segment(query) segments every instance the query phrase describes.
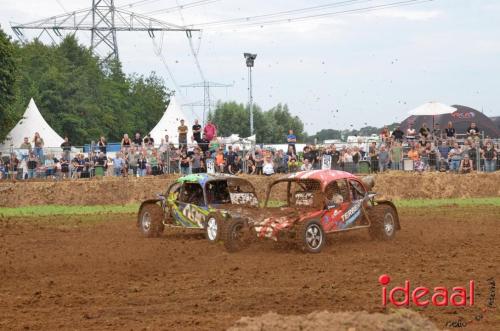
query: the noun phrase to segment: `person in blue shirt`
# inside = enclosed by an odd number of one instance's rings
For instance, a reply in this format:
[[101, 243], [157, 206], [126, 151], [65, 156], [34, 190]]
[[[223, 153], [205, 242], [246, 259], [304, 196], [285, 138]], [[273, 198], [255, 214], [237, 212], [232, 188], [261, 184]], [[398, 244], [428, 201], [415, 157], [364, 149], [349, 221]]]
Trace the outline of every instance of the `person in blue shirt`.
[[292, 129], [291, 130], [290, 128], [289, 133], [287, 136], [287, 142], [289, 147], [290, 145], [293, 149], [294, 154], [296, 154], [296, 150], [295, 145], [297, 140]]
[[117, 153], [115, 158], [113, 160], [114, 175], [117, 176], [121, 176], [125, 165], [125, 162], [123, 158], [122, 159], [122, 155], [119, 151], [119, 153]]

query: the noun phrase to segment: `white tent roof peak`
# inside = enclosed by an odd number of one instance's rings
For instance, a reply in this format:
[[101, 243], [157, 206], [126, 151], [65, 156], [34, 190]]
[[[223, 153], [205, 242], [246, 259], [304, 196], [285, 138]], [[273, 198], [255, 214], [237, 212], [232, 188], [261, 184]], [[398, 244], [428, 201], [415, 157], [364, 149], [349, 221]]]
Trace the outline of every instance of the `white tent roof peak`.
[[164, 139], [165, 135], [169, 135], [169, 142], [176, 144], [178, 143], [178, 128], [180, 125], [180, 120], [184, 118], [185, 124], [189, 128], [188, 135], [188, 141], [189, 143], [189, 138], [192, 133], [191, 131], [191, 127], [193, 124], [191, 117], [186, 114], [183, 110], [176, 97], [172, 95], [170, 99], [169, 103], [163, 115], [155, 127], [151, 131], [150, 133], [156, 144], [160, 144], [162, 139]]
[[416, 108], [409, 111], [410, 116], [411, 115], [422, 116], [432, 116], [436, 115], [447, 114], [455, 112], [457, 109], [453, 107], [434, 101], [432, 101], [424, 104]]
[[36, 131], [39, 133], [44, 142], [44, 147], [59, 147], [64, 140], [55, 132], [45, 120], [37, 107], [33, 98], [31, 98], [28, 106], [20, 121], [16, 125], [7, 135], [6, 139], [0, 145], [0, 150], [10, 149], [11, 143], [14, 148], [19, 148], [22, 143], [23, 143], [24, 137], [29, 137], [30, 143]]

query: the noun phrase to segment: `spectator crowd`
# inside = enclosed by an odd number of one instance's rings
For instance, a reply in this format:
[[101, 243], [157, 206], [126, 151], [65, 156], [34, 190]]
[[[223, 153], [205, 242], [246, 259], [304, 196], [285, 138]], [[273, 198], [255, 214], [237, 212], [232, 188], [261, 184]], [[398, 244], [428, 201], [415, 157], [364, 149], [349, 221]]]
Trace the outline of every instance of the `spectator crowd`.
[[178, 173], [185, 174], [210, 172], [236, 174], [250, 174], [270, 176], [277, 173], [286, 173], [304, 170], [331, 168], [355, 173], [382, 172], [388, 170], [435, 171], [468, 173], [477, 170], [492, 172], [500, 168], [500, 149], [497, 141], [487, 138], [481, 139], [479, 128], [472, 122], [463, 138], [459, 140], [451, 121], [443, 131], [436, 124], [432, 130], [424, 123], [418, 131], [410, 126], [405, 132], [399, 126], [391, 132], [386, 126], [380, 133], [380, 139], [368, 143], [362, 140], [337, 147], [335, 144], [316, 146], [307, 144], [300, 152], [296, 149], [297, 139], [292, 129], [285, 138], [288, 146], [286, 150], [259, 147], [255, 146], [246, 151], [241, 150], [239, 145], [224, 144], [217, 138], [217, 127], [209, 121], [203, 128], [196, 119], [191, 128], [192, 135], [188, 137], [189, 129], [184, 120], [180, 120], [178, 128], [178, 143], [170, 142], [167, 134], [157, 145], [150, 135], [143, 136], [138, 131], [131, 139], [128, 134], [124, 134], [120, 144], [120, 150], [115, 153], [107, 153], [108, 145], [105, 138], [101, 137], [86, 154], [77, 152], [66, 136], [60, 147], [58, 155], [46, 151], [43, 139], [38, 132], [32, 138], [26, 137], [18, 150], [4, 155], [0, 154], [0, 179], [9, 178], [27, 179], [36, 178], [50, 178], [54, 179], [99, 177], [104, 176], [134, 176], [139, 177]]

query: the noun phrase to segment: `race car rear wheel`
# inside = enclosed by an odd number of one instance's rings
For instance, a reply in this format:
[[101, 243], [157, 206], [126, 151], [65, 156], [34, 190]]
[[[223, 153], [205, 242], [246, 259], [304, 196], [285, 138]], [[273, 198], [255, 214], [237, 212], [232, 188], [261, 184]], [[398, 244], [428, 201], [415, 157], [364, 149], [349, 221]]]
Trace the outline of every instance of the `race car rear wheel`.
[[392, 240], [395, 236], [397, 223], [397, 218], [395, 210], [391, 206], [383, 204], [379, 204], [374, 206], [369, 213], [371, 224], [369, 228], [369, 233], [372, 239], [385, 240]]
[[142, 206], [140, 211], [139, 220], [139, 226], [142, 233], [147, 237], [156, 237], [160, 236], [164, 229], [164, 226], [162, 222], [163, 214], [163, 209], [158, 205], [153, 203], [149, 203]]
[[207, 217], [205, 232], [205, 235], [209, 242], [213, 243], [217, 242], [220, 238], [221, 229], [222, 225], [222, 218], [220, 214], [210, 213]]
[[235, 252], [240, 251], [248, 247], [250, 243], [249, 237], [249, 231], [247, 226], [244, 220], [240, 219], [232, 219], [225, 222], [224, 227], [222, 233], [222, 238], [224, 242], [225, 249], [229, 252]]
[[297, 242], [299, 246], [303, 251], [311, 253], [320, 253], [326, 241], [326, 237], [320, 222], [317, 220], [309, 220], [299, 223], [297, 231]]

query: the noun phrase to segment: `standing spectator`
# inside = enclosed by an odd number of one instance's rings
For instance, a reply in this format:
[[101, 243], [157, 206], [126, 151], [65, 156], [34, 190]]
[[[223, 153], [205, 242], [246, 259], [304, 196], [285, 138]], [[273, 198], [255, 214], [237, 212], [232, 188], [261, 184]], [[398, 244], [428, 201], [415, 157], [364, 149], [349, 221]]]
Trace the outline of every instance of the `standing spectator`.
[[144, 153], [139, 153], [139, 157], [137, 162], [138, 166], [137, 170], [138, 172], [138, 176], [140, 177], [144, 177], [147, 175], [147, 171], [148, 163]]
[[136, 147], [138, 148], [143, 146], [143, 140], [141, 136], [140, 132], [136, 132], [134, 137], [132, 141], [135, 146]]
[[390, 137], [390, 133], [388, 127], [386, 126], [385, 125], [380, 134], [380, 138], [382, 141], [382, 142], [386, 143], [389, 137]]
[[451, 171], [458, 171], [462, 158], [463, 151], [461, 149], [459, 145], [455, 142], [452, 149], [450, 151], [448, 155], [450, 160], [449, 162]]
[[391, 164], [391, 169], [394, 170], [401, 170], [401, 165], [403, 153], [401, 144], [399, 141], [395, 141], [392, 145], [389, 151]]
[[354, 146], [353, 149], [352, 157], [353, 165], [353, 171], [354, 173], [358, 173], [359, 169], [359, 162], [362, 158], [360, 151], [358, 146]]
[[179, 166], [180, 154], [179, 150], [177, 150], [173, 144], [170, 144], [169, 157], [168, 156], [169, 162], [169, 172], [170, 174], [177, 173], [180, 171]]
[[313, 164], [315, 160], [315, 155], [312, 151], [310, 146], [308, 145], [309, 146], [305, 146], [303, 150], [303, 154], [304, 164], [306, 159], [308, 160], [308, 166], [310, 166], [312, 170], [313, 166]]
[[439, 123], [435, 123], [434, 125], [433, 132], [433, 138], [436, 142], [436, 140], [441, 140], [442, 138], [442, 131]]
[[150, 166], [152, 175], [155, 176], [159, 174], [159, 165], [157, 151], [155, 150], [154, 149], [149, 157], [148, 162]]
[[189, 175], [190, 173], [190, 159], [187, 155], [186, 152], [183, 151], [181, 155], [180, 162], [180, 167], [182, 176], [183, 175]]
[[228, 152], [227, 152], [225, 157], [226, 163], [226, 167], [234, 162], [235, 157], [236, 159], [237, 154], [233, 151], [233, 147], [232, 146], [228, 146]]
[[195, 119], [194, 124], [192, 127], [193, 134], [193, 138], [198, 144], [201, 140], [201, 136], [202, 128], [200, 124], [199, 123], [198, 119]]
[[331, 148], [331, 159], [332, 169], [336, 170], [340, 169], [340, 152], [336, 149], [336, 145], [332, 143]]
[[184, 118], [180, 120], [180, 125], [178, 128], [179, 144], [179, 148], [181, 149], [185, 146], [187, 146], [187, 140], [188, 128], [185, 124]]
[[416, 130], [412, 127], [412, 123], [411, 125], [410, 123], [406, 131], [406, 136], [407, 140], [412, 141], [414, 141], [416, 136]]
[[470, 143], [470, 148], [468, 149], [467, 154], [469, 157], [473, 165], [473, 169], [476, 170], [477, 170], [478, 151], [475, 141]]
[[54, 159], [52, 155], [53, 154], [48, 154], [44, 161], [44, 167], [45, 165], [46, 172], [45, 174], [47, 178], [55, 178], [55, 174], [56, 168]]
[[453, 123], [450, 121], [449, 121], [446, 130], [445, 128], [446, 139], [447, 139], [449, 144], [451, 144], [455, 138], [456, 131], [454, 127], [453, 128]]
[[229, 164], [228, 169], [229, 173], [235, 175], [241, 174], [243, 169], [243, 165], [242, 160], [240, 155], [237, 155], [234, 160], [233, 163]]
[[380, 147], [380, 151], [378, 153], [377, 157], [378, 161], [379, 169], [380, 172], [384, 172], [388, 167], [390, 159], [389, 158], [389, 154], [386, 150], [385, 144]]
[[441, 158], [447, 160], [450, 149], [446, 140], [443, 140], [438, 148], [439, 153]]
[[32, 146], [30, 142], [28, 137], [24, 137], [24, 141], [23, 142], [20, 146], [20, 149], [27, 150], [27, 156], [32, 150]]
[[252, 175], [254, 175], [256, 173], [256, 169], [255, 164], [252, 160], [248, 159], [247, 162], [247, 174]]
[[101, 136], [98, 142], [98, 145], [99, 151], [106, 155], [107, 152], [107, 146], [106, 139], [102, 136]]
[[467, 132], [468, 137], [472, 138], [474, 140], [479, 140], [480, 136], [480, 131], [475, 122], [472, 122], [468, 128], [466, 132]]
[[294, 147], [289, 145], [288, 146], [287, 155], [289, 159], [292, 158], [298, 159], [297, 158], [296, 153]]
[[304, 160], [302, 166], [300, 168], [301, 171], [307, 171], [312, 170], [312, 165], [309, 160], [309, 159], [304, 158]]
[[204, 155], [209, 149], [210, 140], [208, 140], [206, 135], [204, 132], [203, 135], [202, 139], [198, 142], [197, 143]]
[[369, 148], [368, 154], [370, 158], [371, 171], [373, 172], [377, 172], [378, 170], [378, 155], [376, 146], [376, 142], [372, 142]]
[[216, 170], [217, 172], [224, 173], [225, 163], [224, 155], [221, 147], [217, 151], [215, 158], [215, 162]]
[[263, 169], [262, 171], [265, 176], [270, 176], [274, 174], [274, 166], [271, 153], [269, 151], [265, 156], [263, 162]]
[[297, 172], [299, 169], [299, 164], [297, 163], [297, 159], [294, 157], [290, 157], [288, 163], [288, 172], [291, 173]]
[[290, 146], [293, 150], [293, 154], [296, 154], [296, 145], [295, 147], [297, 140], [296, 135], [295, 135], [293, 130], [291, 128], [287, 136], [287, 142], [290, 149]]
[[127, 152], [130, 147], [132, 144], [132, 142], [128, 135], [129, 134], [124, 134], [122, 139], [121, 142], [121, 149], [126, 152]]
[[460, 173], [470, 173], [473, 169], [473, 165], [472, 161], [469, 157], [466, 153], [460, 163], [459, 170]]
[[428, 140], [430, 135], [430, 131], [428, 127], [427, 128], [427, 123], [424, 122], [422, 125], [422, 126], [419, 131], [420, 141], [422, 145], [425, 145], [426, 141]]
[[72, 146], [70, 142], [69, 143], [69, 139], [66, 135], [64, 138], [64, 142], [61, 145], [61, 147], [63, 151], [63, 157], [64, 159], [69, 161], [71, 158], [70, 159], [71, 150]]
[[403, 141], [404, 133], [400, 128], [399, 124], [392, 133], [391, 135], [394, 139], [394, 140], [399, 142], [401, 143]]
[[263, 158], [263, 154], [262, 150], [258, 147], [256, 147], [252, 155], [253, 157], [254, 163], [255, 161], [256, 173], [258, 175], [262, 175], [263, 171], [263, 162], [264, 162]]
[[16, 153], [11, 153], [11, 157], [5, 163], [5, 167], [7, 172], [10, 179], [14, 180], [17, 178], [17, 174], [20, 162], [20, 161], [17, 157]]
[[70, 159], [65, 159], [67, 158], [63, 154], [60, 160], [61, 173], [61, 177], [62, 179], [66, 179], [70, 178]]
[[286, 157], [283, 152], [284, 151], [280, 149], [275, 154], [273, 159], [274, 167], [276, 173], [286, 173], [287, 164]]
[[122, 156], [124, 155], [120, 152], [118, 152], [113, 160], [113, 162], [114, 176], [118, 177], [122, 175], [125, 167], [125, 161]]
[[208, 119], [207, 123], [204, 128], [204, 131], [203, 131], [207, 140], [210, 141], [215, 137], [217, 136], [217, 129], [215, 125], [209, 120]]
[[107, 159], [104, 152], [101, 151], [95, 162], [95, 172], [97, 177], [102, 177], [104, 174], [105, 169], [107, 166]]
[[132, 147], [129, 152], [127, 156], [127, 164], [129, 175], [138, 176], [138, 159], [139, 157], [136, 152], [136, 149]]
[[151, 134], [149, 134], [144, 138], [143, 143], [144, 141], [144, 146], [147, 148], [153, 148], [154, 146], [154, 140], [151, 136]]
[[409, 159], [411, 159], [415, 164], [415, 162], [420, 160], [420, 157], [418, 149], [417, 149], [415, 144], [412, 144], [411, 149], [409, 150], [407, 155]]
[[28, 174], [28, 178], [31, 179], [35, 177], [37, 166], [38, 168], [38, 161], [34, 153], [32, 152], [30, 152], [29, 157], [27, 163]]
[[485, 165], [485, 171], [488, 172], [494, 172], [496, 169], [496, 159], [498, 154], [495, 150], [491, 141], [487, 141], [484, 149], [483, 154]]
[[36, 132], [33, 139], [33, 143], [35, 152], [35, 154], [40, 161], [42, 161], [43, 157], [43, 153], [44, 141], [43, 139], [38, 132]]
[[194, 174], [201, 173], [202, 171], [202, 157], [200, 153], [200, 148], [196, 147], [193, 154], [191, 157], [192, 159], [192, 173]]

